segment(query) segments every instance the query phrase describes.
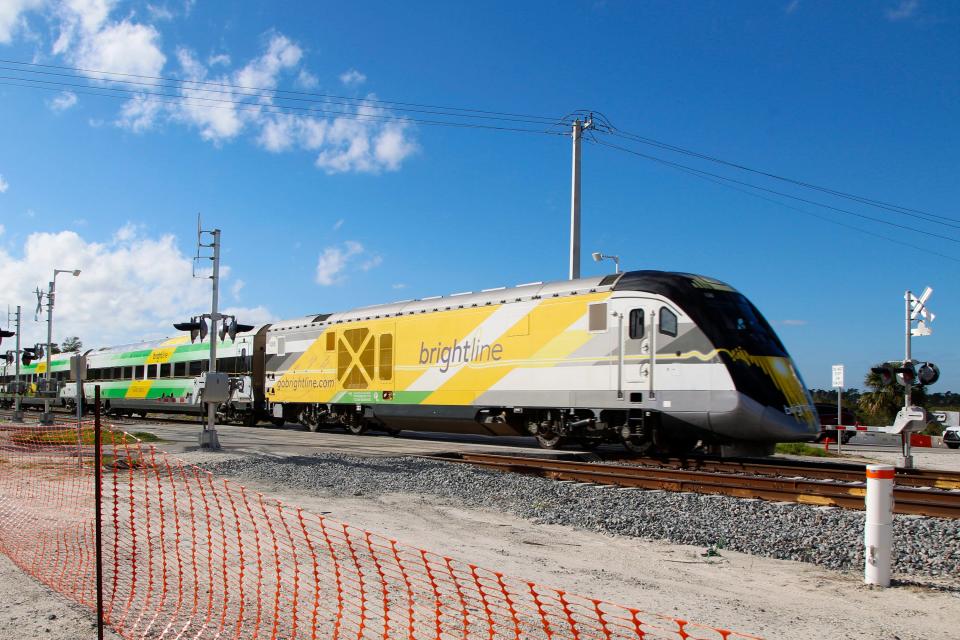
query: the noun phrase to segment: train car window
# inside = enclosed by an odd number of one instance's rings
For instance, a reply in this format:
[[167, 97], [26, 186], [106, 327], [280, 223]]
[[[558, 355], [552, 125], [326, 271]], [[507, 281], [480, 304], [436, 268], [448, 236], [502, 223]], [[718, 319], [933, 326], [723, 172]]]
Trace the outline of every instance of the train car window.
[[285, 337], [278, 337], [277, 342], [277, 356], [286, 356], [285, 341]]
[[168, 363], [164, 363], [160, 365], [160, 371], [159, 376], [162, 378], [167, 378], [171, 377], [171, 365]]
[[173, 364], [173, 377], [186, 377], [186, 362], [178, 362]]
[[588, 330], [591, 332], [603, 332], [607, 331], [607, 303], [596, 303], [588, 305]]
[[634, 309], [630, 311], [629, 318], [629, 339], [638, 339], [643, 338], [645, 326], [644, 313], [644, 309]]
[[194, 377], [198, 376], [202, 371], [202, 362], [198, 360], [189, 362], [189, 376]]
[[146, 379], [153, 379], [157, 378], [158, 368], [158, 364], [149, 364], [147, 370], [147, 374]]
[[335, 350], [336, 344], [336, 337], [335, 332], [328, 330], [326, 334], [326, 350], [331, 351]]
[[676, 337], [678, 332], [678, 320], [676, 314], [667, 308], [663, 306], [660, 310], [660, 333], [670, 336]]
[[384, 334], [380, 337], [379, 346], [379, 376], [381, 380], [391, 380], [393, 371], [393, 338], [392, 334]]
[[134, 379], [134, 375], [135, 371], [134, 367], [124, 367], [124, 380], [130, 380]]
[[134, 367], [134, 379], [138, 380], [140, 379], [144, 379], [145, 368], [142, 364]]

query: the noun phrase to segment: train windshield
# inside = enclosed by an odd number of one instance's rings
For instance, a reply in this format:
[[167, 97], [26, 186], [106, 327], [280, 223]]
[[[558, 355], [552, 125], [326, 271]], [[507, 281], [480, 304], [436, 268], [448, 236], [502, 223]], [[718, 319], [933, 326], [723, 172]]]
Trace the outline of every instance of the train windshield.
[[740, 293], [733, 291], [714, 291], [703, 291], [703, 316], [701, 324], [704, 331], [717, 348], [733, 349], [740, 346], [752, 355], [787, 357], [786, 350], [773, 330], [757, 309]]

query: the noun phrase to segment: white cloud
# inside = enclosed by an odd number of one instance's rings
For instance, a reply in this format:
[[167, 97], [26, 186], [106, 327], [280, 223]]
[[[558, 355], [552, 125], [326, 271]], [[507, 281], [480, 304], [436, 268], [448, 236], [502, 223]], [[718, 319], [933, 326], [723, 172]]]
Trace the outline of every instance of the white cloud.
[[360, 266], [362, 271], [368, 271], [382, 264], [382, 257], [379, 255], [373, 255], [368, 259], [363, 262]]
[[229, 55], [224, 53], [220, 53], [222, 54], [213, 55], [208, 58], [207, 63], [210, 66], [216, 66], [220, 65], [225, 66], [229, 66], [231, 63], [231, 59]]
[[48, 102], [49, 108], [55, 112], [59, 113], [68, 110], [77, 104], [78, 100], [76, 94], [70, 91], [63, 91]]
[[[167, 59], [160, 49], [160, 34], [154, 27], [125, 21], [110, 24], [95, 32], [85, 36], [70, 57], [81, 68], [144, 76], [159, 76]], [[102, 74], [88, 73], [92, 78], [101, 77]]]
[[25, 20], [23, 14], [28, 11], [39, 7], [43, 4], [43, 0], [3, 0], [0, 4], [0, 43], [6, 44], [11, 42], [14, 34], [25, 27]]
[[791, 0], [788, 4], [784, 9], [787, 14], [792, 14], [798, 9], [800, 4], [800, 0]]
[[368, 79], [365, 75], [355, 69], [350, 69], [339, 76], [340, 81], [346, 86], [351, 87], [357, 87], [364, 83]]
[[9, 187], [9, 183], [3, 178], [2, 174], [0, 174], [0, 193], [4, 193], [7, 191]]
[[241, 279], [235, 280], [230, 289], [232, 296], [235, 300], [239, 300], [241, 291], [245, 285], [245, 281]]
[[234, 315], [237, 319], [238, 323], [257, 325], [276, 322], [279, 318], [262, 305], [254, 307], [240, 307], [236, 306], [228, 307], [221, 312], [227, 315]]
[[168, 21], [174, 18], [174, 13], [167, 5], [158, 5], [147, 3], [146, 8], [151, 17], [155, 21]]
[[345, 219], [341, 218], [336, 221], [332, 227], [332, 231], [337, 231], [342, 227], [345, 222]]
[[344, 242], [342, 246], [329, 246], [322, 251], [318, 259], [315, 281], [322, 286], [328, 286], [342, 282], [345, 278], [344, 273], [348, 266], [359, 261], [358, 268], [363, 271], [369, 270], [382, 263], [382, 258], [378, 255], [369, 253], [361, 243], [349, 240]]
[[[54, 268], [80, 268], [82, 273], [76, 279], [65, 273], [58, 278], [54, 330], [55, 341], [67, 335], [78, 335], [88, 347], [104, 346], [176, 334], [171, 324], [209, 308], [209, 281], [192, 278], [192, 259], [180, 251], [173, 235], [152, 236], [136, 225], [124, 225], [108, 242], [91, 242], [74, 231], [30, 234], [17, 254], [0, 246], [0, 277], [9, 302], [32, 310], [36, 302], [33, 289], [48, 282]], [[263, 307], [238, 310], [238, 319], [255, 322], [272, 315]], [[26, 322], [24, 339], [30, 343], [46, 338], [42, 323]], [[63, 256], [70, 256], [65, 264]]]
[[0, 224], [0, 236], [2, 236], [5, 232], [5, 226], [2, 224]]
[[781, 320], [779, 324], [786, 326], [803, 326], [808, 324], [808, 320], [798, 319], [784, 319], [786, 320]]
[[319, 79], [312, 73], [305, 69], [301, 69], [298, 74], [296, 82], [299, 87], [306, 89], [315, 89], [319, 84]]
[[392, 285], [391, 284], [391, 288], [397, 290], [405, 289], [408, 285], [404, 283], [396, 283]]
[[916, 14], [920, 4], [919, 0], [901, 0], [896, 6], [887, 10], [885, 14], [888, 20], [893, 21], [899, 21], [911, 18]]
[[[315, 166], [329, 174], [350, 172], [374, 173], [397, 170], [418, 148], [411, 123], [368, 100], [343, 109], [346, 113], [337, 117], [281, 111], [274, 92], [283, 80], [308, 89], [318, 85], [317, 77], [303, 65], [304, 51], [299, 44], [280, 32], [272, 31], [266, 35], [260, 54], [231, 70], [232, 59], [225, 53], [209, 56], [204, 64], [192, 51], [181, 47], [175, 54], [178, 70], [165, 74], [210, 84], [192, 84], [179, 90], [179, 96], [158, 98], [145, 91], [123, 102], [113, 124], [136, 133], [149, 131], [166, 122], [195, 129], [202, 139], [219, 146], [243, 136], [249, 136], [258, 146], [272, 153], [303, 151], [313, 153]], [[115, 82], [108, 72], [150, 77], [164, 77], [167, 58], [162, 49], [161, 34], [153, 25], [138, 20], [138, 12], [124, 9], [119, 0], [0, 0], [0, 39], [9, 38], [25, 13], [49, 2], [47, 16], [56, 35], [50, 51], [72, 66], [85, 69], [84, 74], [95, 84], [109, 86]], [[171, 0], [153, 0], [139, 14], [158, 20], [191, 12], [193, 1], [180, 5]], [[47, 102], [52, 110], [61, 112], [78, 104], [76, 93], [64, 92]], [[341, 81], [350, 86], [360, 86], [367, 78], [354, 68], [341, 74]], [[100, 126], [100, 120], [90, 120], [91, 126]]]
[[166, 104], [155, 97], [144, 95], [138, 95], [125, 102], [121, 109], [121, 113], [116, 123], [120, 127], [125, 128], [137, 133], [152, 129]]
[[329, 173], [356, 172], [377, 173], [385, 169], [391, 171], [399, 169], [401, 163], [419, 148], [409, 135], [409, 124], [403, 121], [384, 122], [377, 119], [389, 115], [387, 111], [365, 101], [356, 108], [358, 118], [338, 117], [332, 120], [327, 130], [326, 145], [317, 156], [315, 164]]

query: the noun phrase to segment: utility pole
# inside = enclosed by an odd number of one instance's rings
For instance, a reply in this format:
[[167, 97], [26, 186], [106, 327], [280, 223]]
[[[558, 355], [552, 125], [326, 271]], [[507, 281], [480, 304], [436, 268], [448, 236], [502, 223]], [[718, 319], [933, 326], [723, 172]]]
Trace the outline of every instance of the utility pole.
[[[208, 371], [208, 379], [216, 370], [217, 324], [219, 319], [218, 308], [219, 267], [220, 253], [220, 236], [221, 232], [218, 228], [207, 232], [213, 235], [213, 241], [211, 245], [205, 245], [198, 243], [201, 247], [205, 246], [213, 248], [212, 263], [212, 302], [210, 319], [211, 323], [210, 332], [210, 355]], [[207, 422], [200, 436], [200, 446], [214, 450], [220, 449], [219, 441], [215, 423], [216, 411], [216, 402], [207, 402]]]
[[13, 417], [13, 422], [23, 422], [23, 413], [21, 404], [22, 392], [20, 377], [20, 363], [21, 341], [21, 306], [18, 305], [16, 311], [16, 350], [15, 381], [16, 385], [15, 402], [15, 409]]
[[54, 269], [53, 277], [49, 284], [48, 291], [44, 294], [38, 287], [36, 291], [38, 300], [37, 315], [42, 309], [42, 300], [45, 294], [47, 301], [47, 335], [45, 361], [44, 408], [44, 412], [39, 422], [44, 425], [50, 425], [54, 423], [52, 414], [50, 410], [50, 399], [49, 395], [53, 386], [51, 374], [52, 328], [52, 317], [55, 301], [55, 284], [57, 275], [61, 273], [69, 273], [76, 277], [82, 272], [78, 269]]
[[570, 241], [569, 272], [569, 280], [580, 278], [580, 247], [581, 225], [581, 143], [583, 131], [593, 128], [594, 124], [592, 115], [586, 121], [582, 121], [578, 118], [573, 122], [572, 129], [573, 148], [572, 157], [572, 182], [571, 205]]
[[[15, 334], [16, 338], [14, 355], [15, 361], [15, 381], [14, 386], [15, 404], [12, 422], [23, 422], [23, 413], [21, 407], [20, 369], [21, 343], [21, 308], [19, 304], [13, 317], [15, 321]], [[8, 307], [8, 328], [11, 317]]]
[[[912, 307], [913, 297], [911, 291], [907, 290], [905, 293], [905, 350], [904, 367], [909, 367], [912, 362]], [[908, 431], [901, 434], [902, 459], [900, 460], [901, 464], [904, 468], [913, 468], [913, 462], [911, 448], [911, 433]], [[906, 409], [912, 406], [911, 398], [912, 386], [908, 380], [904, 378], [904, 408]]]

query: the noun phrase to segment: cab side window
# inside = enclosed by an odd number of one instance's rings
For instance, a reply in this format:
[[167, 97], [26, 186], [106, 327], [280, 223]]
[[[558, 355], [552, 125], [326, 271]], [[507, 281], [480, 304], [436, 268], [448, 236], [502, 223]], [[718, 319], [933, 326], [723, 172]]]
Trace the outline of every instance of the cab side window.
[[644, 337], [645, 322], [644, 318], [645, 314], [643, 309], [634, 309], [630, 311], [629, 318], [629, 339], [640, 339]]
[[660, 333], [670, 336], [676, 337], [678, 332], [678, 322], [677, 315], [667, 308], [666, 307], [662, 307], [659, 314], [660, 324]]

